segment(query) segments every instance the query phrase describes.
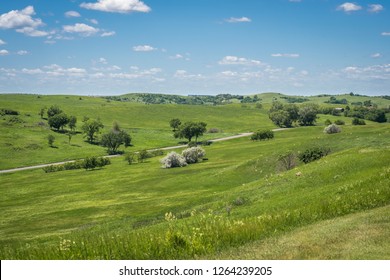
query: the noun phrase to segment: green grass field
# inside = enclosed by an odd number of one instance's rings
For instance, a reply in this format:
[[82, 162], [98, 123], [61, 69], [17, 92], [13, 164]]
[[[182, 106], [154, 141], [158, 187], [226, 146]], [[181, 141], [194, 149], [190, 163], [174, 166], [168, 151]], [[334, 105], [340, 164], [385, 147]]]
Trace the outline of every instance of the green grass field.
[[[206, 147], [207, 161], [181, 168], [162, 169], [158, 157], [150, 158], [147, 162], [128, 165], [122, 157], [112, 159], [112, 164], [92, 171], [76, 170], [46, 173], [41, 169], [4, 174], [0, 174], [0, 208], [2, 215], [0, 222], [0, 259], [252, 259], [389, 259], [390, 151], [389, 123], [379, 124], [368, 121], [366, 126], [352, 126], [349, 118], [320, 115], [317, 126], [296, 128], [275, 132], [275, 140], [253, 142], [246, 138], [214, 143]], [[49, 107], [54, 101], [65, 111], [78, 117], [97, 114], [109, 128], [115, 119], [134, 137], [134, 150], [177, 144], [168, 126], [169, 118], [205, 120], [209, 127], [219, 127], [227, 135], [264, 128], [274, 128], [264, 110], [238, 104], [222, 106], [154, 105], [106, 101], [100, 98], [44, 96], [35, 105], [36, 95], [1, 96], [1, 106], [21, 111], [21, 117], [31, 124], [39, 122], [38, 110], [44, 104]], [[31, 158], [20, 157], [28, 150], [15, 151], [4, 143], [25, 147], [31, 138], [38, 142], [49, 131], [18, 125], [9, 126], [4, 123], [0, 127], [3, 153], [10, 153], [1, 160], [1, 168], [55, 161], [71, 158], [106, 154], [103, 148], [86, 144], [79, 135], [71, 142], [81, 147], [68, 145], [65, 136], [58, 144], [58, 149], [49, 148], [45, 142], [39, 142], [43, 149], [29, 151]], [[278, 156], [289, 151], [298, 153], [315, 146], [327, 147], [332, 150], [328, 156], [308, 164], [300, 164], [292, 170], [283, 171], [278, 168]], [[347, 123], [339, 134], [329, 135], [323, 133], [324, 121], [342, 119]], [[4, 140], [16, 133], [26, 137], [17, 141]], [[147, 132], [156, 139], [150, 141]], [[130, 131], [139, 128], [137, 134]], [[333, 248], [341, 248], [336, 253]]]

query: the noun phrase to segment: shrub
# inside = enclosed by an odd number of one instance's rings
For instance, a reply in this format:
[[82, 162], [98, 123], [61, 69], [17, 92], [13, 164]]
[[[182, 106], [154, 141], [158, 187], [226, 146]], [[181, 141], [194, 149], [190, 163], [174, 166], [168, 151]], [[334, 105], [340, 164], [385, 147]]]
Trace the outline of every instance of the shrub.
[[165, 168], [183, 167], [187, 165], [187, 163], [184, 157], [181, 155], [175, 152], [170, 152], [167, 156], [162, 159], [161, 158], [162, 167]]
[[81, 169], [82, 167], [82, 161], [77, 161], [73, 162], [68, 162], [64, 164], [63, 165], [64, 169], [66, 170], [70, 170]]
[[365, 121], [361, 119], [357, 118], [354, 118], [352, 121], [352, 125], [366, 125]]
[[0, 109], [0, 115], [19, 115], [19, 112], [15, 110], [11, 109]]
[[274, 132], [271, 130], [262, 130], [264, 131], [259, 131], [252, 134], [251, 139], [251, 140], [255, 141], [260, 140], [264, 140], [273, 139], [274, 137]]
[[208, 133], [217, 133], [221, 132], [221, 130], [217, 128], [210, 128], [208, 131]]
[[328, 119], [325, 121], [325, 125], [328, 126], [332, 124], [332, 122]]
[[193, 147], [191, 148], [185, 149], [182, 153], [182, 155], [187, 163], [189, 164], [196, 163], [206, 155], [205, 151], [203, 148], [199, 147]]
[[324, 133], [330, 134], [339, 133], [341, 132], [340, 126], [339, 128], [336, 124], [332, 124], [328, 126], [324, 129]]
[[133, 153], [128, 153], [125, 155], [125, 159], [128, 163], [130, 166], [134, 161], [135, 163], [135, 154]]
[[187, 145], [189, 148], [196, 147], [197, 146], [197, 142], [192, 141], [187, 144]]
[[330, 149], [329, 148], [321, 147], [314, 147], [306, 150], [301, 154], [298, 156], [300, 161], [304, 162], [306, 164], [319, 159], [323, 157], [328, 155], [330, 153]]
[[45, 173], [49, 173], [61, 171], [65, 170], [64, 166], [62, 165], [50, 165], [43, 168], [43, 169]]
[[54, 147], [53, 146], [55, 140], [55, 137], [54, 136], [50, 134], [50, 135], [47, 136], [48, 143], [50, 147]]
[[288, 152], [284, 154], [278, 156], [278, 167], [279, 171], [290, 170], [297, 166], [296, 165], [298, 164], [296, 163], [297, 157], [295, 153], [291, 152]]
[[335, 123], [337, 125], [345, 125], [345, 121], [341, 120], [336, 120]]
[[138, 154], [138, 162], [142, 163], [147, 159], [152, 157], [152, 155], [146, 150], [141, 150]]

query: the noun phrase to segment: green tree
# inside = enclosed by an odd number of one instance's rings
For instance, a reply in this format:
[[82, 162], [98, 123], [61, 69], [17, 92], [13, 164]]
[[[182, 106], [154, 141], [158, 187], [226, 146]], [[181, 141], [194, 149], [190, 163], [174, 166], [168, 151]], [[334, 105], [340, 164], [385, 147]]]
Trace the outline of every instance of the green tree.
[[203, 122], [187, 122], [182, 125], [179, 128], [174, 134], [175, 138], [183, 138], [188, 139], [189, 142], [191, 142], [192, 138], [195, 137], [195, 141], [197, 142], [198, 137], [203, 135], [206, 131], [206, 128], [207, 124]]
[[104, 128], [104, 126], [100, 120], [95, 120], [87, 118], [85, 118], [85, 120], [82, 126], [82, 130], [84, 134], [84, 137], [87, 138], [87, 141], [92, 144], [96, 140], [97, 136], [97, 135], [100, 131], [100, 129]]
[[41, 118], [42, 120], [45, 113], [46, 107], [42, 107], [44, 108], [41, 108], [39, 114]]
[[58, 105], [52, 105], [52, 107], [51, 105], [47, 111], [47, 113], [48, 119], [53, 116], [59, 114], [63, 112], [59, 107]]
[[308, 105], [303, 107], [299, 109], [298, 116], [298, 121], [301, 126], [305, 126], [314, 125], [316, 121], [317, 118], [318, 106], [313, 104], [314, 105]]
[[77, 120], [78, 119], [74, 116], [70, 116], [69, 119], [68, 125], [71, 130], [71, 131], [75, 131]]
[[181, 123], [180, 119], [176, 118], [175, 118], [171, 120], [170, 123], [170, 127], [172, 127], [174, 132], [180, 127]]
[[269, 117], [274, 124], [280, 127], [291, 127], [292, 125], [292, 120], [290, 117], [288, 112], [284, 110], [280, 110], [278, 111], [274, 111], [269, 114]]
[[64, 113], [60, 113], [50, 117], [49, 116], [48, 123], [51, 128], [53, 128], [58, 131], [59, 129], [63, 130], [64, 127], [69, 123], [69, 119], [67, 115]]
[[111, 130], [111, 131], [107, 133], [102, 135], [101, 140], [101, 144], [102, 146], [107, 148], [109, 154], [115, 154], [118, 152], [118, 148], [123, 144], [127, 147], [130, 146], [131, 142], [131, 136], [126, 132], [122, 130], [120, 131]]
[[54, 147], [53, 146], [55, 140], [55, 137], [54, 136], [50, 134], [50, 135], [47, 136], [48, 143], [50, 147]]

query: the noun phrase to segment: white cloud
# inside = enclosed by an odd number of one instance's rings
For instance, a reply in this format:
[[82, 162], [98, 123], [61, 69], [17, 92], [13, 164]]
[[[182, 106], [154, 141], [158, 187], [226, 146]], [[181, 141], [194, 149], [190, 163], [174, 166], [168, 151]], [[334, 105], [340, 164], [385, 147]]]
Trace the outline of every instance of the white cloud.
[[362, 7], [356, 4], [349, 2], [345, 2], [347, 3], [342, 4], [336, 8], [338, 9], [336, 10], [340, 10], [349, 13], [347, 12], [352, 12], [357, 11], [362, 9]]
[[2, 50], [0, 50], [0, 56], [4, 56], [9, 54], [9, 51], [4, 49]]
[[80, 13], [76, 11], [67, 11], [65, 14], [65, 16], [69, 18], [76, 17], [81, 17]]
[[133, 47], [133, 51], [140, 52], [148, 52], [157, 50], [157, 49], [149, 45], [138, 45]]
[[277, 53], [275, 54], [271, 54], [272, 57], [282, 57], [293, 58], [297, 58], [301, 56], [298, 54], [287, 54]]
[[37, 68], [35, 69], [31, 69], [23, 68], [22, 71], [22, 73], [32, 75], [42, 74], [44, 73], [41, 69]]
[[102, 57], [100, 58], [99, 58], [98, 62], [102, 64], [107, 64], [108, 63], [107, 59], [106, 59]]
[[63, 30], [68, 33], [77, 33], [83, 36], [90, 36], [95, 34], [99, 32], [99, 29], [85, 24], [83, 23], [77, 23], [74, 25], [67, 25], [63, 26]]
[[390, 32], [382, 32], [381, 35], [384, 36], [390, 36]]
[[113, 36], [117, 33], [115, 31], [112, 31], [108, 32], [104, 32], [99, 36], [104, 37], [108, 37]]
[[89, 21], [94, 24], [97, 25], [100, 23], [95, 19], [90, 19]]
[[0, 45], [5, 45], [6, 43], [6, 42], [0, 39]]
[[226, 22], [231, 23], [238, 23], [247, 22], [251, 22], [251, 19], [247, 17], [243, 17], [239, 18], [232, 17], [230, 18], [225, 20]]
[[373, 58], [379, 58], [383, 56], [379, 53], [375, 53], [370, 56]]
[[204, 77], [203, 75], [199, 74], [191, 74], [189, 73], [185, 70], [178, 70], [174, 73], [173, 77], [179, 79], [197, 79], [195, 80], [203, 79]]
[[35, 13], [33, 6], [28, 6], [22, 10], [13, 10], [7, 13], [0, 15], [0, 29], [16, 29], [17, 32], [22, 33], [28, 36], [36, 37], [40, 37], [49, 35], [49, 33], [44, 31], [37, 30], [38, 26], [43, 26], [44, 24], [41, 19], [32, 17]]
[[24, 50], [21, 50], [16, 53], [19, 55], [25, 55], [29, 54], [29, 52]]
[[183, 59], [184, 57], [184, 56], [180, 54], [177, 54], [173, 56], [168, 57], [171, 59]]
[[341, 72], [345, 74], [348, 78], [358, 80], [364, 81], [365, 80], [389, 80], [390, 78], [390, 64], [384, 64], [380, 65], [373, 65], [365, 67], [351, 66], [344, 68]]
[[107, 12], [119, 13], [142, 12], [146, 13], [151, 11], [151, 8], [146, 5], [141, 1], [137, 0], [98, 0], [98, 2], [94, 3], [85, 3], [83, 2], [80, 6], [80, 7], [93, 10], [97, 10]]
[[26, 27], [27, 26], [36, 28], [37, 27], [43, 25], [43, 23], [41, 19], [35, 19], [31, 17], [36, 14], [35, 13], [34, 8], [33, 6], [27, 6], [25, 9], [21, 10], [13, 10], [7, 13], [0, 15], [0, 28], [5, 29], [11, 29], [15, 28]]
[[240, 65], [253, 66], [257, 66], [262, 65], [262, 62], [257, 60], [253, 60], [245, 58], [241, 58], [236, 56], [225, 56], [223, 59], [218, 62], [221, 65]]
[[44, 31], [38, 30], [32, 27], [22, 27], [24, 28], [16, 29], [16, 32], [22, 33], [28, 36], [33, 37], [42, 37], [47, 36], [51, 33]]
[[382, 5], [378, 4], [370, 4], [369, 7], [368, 11], [372, 13], [377, 13], [385, 9], [384, 8]]

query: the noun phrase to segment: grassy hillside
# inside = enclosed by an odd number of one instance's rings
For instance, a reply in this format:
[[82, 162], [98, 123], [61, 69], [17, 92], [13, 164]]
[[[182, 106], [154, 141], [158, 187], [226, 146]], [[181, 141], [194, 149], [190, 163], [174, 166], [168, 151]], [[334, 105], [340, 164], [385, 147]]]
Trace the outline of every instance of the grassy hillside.
[[[47, 124], [47, 120], [43, 120], [38, 114], [41, 108], [48, 108], [53, 105], [58, 105], [66, 114], [76, 116], [78, 120], [76, 131], [81, 132], [82, 121], [85, 115], [91, 118], [100, 118], [105, 126], [103, 132], [110, 130], [114, 121], [118, 122], [121, 128], [129, 132], [133, 139], [133, 146], [127, 149], [132, 151], [176, 145], [180, 140], [174, 138], [168, 122], [173, 118], [179, 118], [183, 121], [203, 121], [207, 123], [207, 128], [218, 128], [222, 133], [213, 133], [204, 135], [200, 140], [211, 139], [243, 132], [253, 131], [262, 128], [270, 128], [274, 126], [267, 117], [265, 110], [256, 109], [254, 105], [247, 105], [235, 104], [220, 106], [209, 106], [162, 104], [147, 105], [139, 103], [111, 101], [102, 98], [70, 96], [5, 95], [0, 95], [0, 109], [11, 109], [20, 112], [17, 123], [11, 121], [12, 116], [0, 116], [0, 152], [3, 156], [0, 160], [0, 169], [4, 169], [65, 160], [82, 158], [93, 155], [103, 155], [107, 153], [104, 148], [86, 143], [81, 133], [75, 135], [69, 144], [67, 135], [54, 132], [50, 130]], [[56, 139], [54, 144], [55, 148], [49, 147], [46, 137], [50, 134], [54, 135]]]
[[[1, 175], [0, 203], [2, 212], [0, 238], [0, 258], [5, 259], [164, 259], [200, 258], [240, 258], [246, 255], [234, 254], [241, 246], [255, 242], [276, 244], [282, 248], [269, 258], [389, 258], [386, 254], [375, 254], [375, 247], [359, 245], [349, 253], [336, 256], [309, 250], [305, 254], [277, 255], [284, 247], [289, 248], [290, 244], [279, 241], [278, 237], [299, 241], [297, 232], [311, 229], [310, 225], [321, 230], [323, 224], [336, 234], [345, 223], [332, 220], [348, 214], [356, 214], [357, 220], [351, 223], [351, 227], [356, 226], [366, 211], [390, 205], [390, 147], [388, 141], [390, 132], [388, 124], [371, 123], [361, 127], [346, 125], [341, 134], [329, 135], [323, 134], [323, 126], [296, 128], [275, 133], [275, 140], [254, 142], [244, 138], [213, 144], [206, 148], [208, 160], [198, 164], [176, 169], [160, 169], [159, 158], [152, 158], [148, 162], [129, 166], [120, 158], [114, 159], [111, 165], [99, 170], [91, 171], [79, 170], [45, 174], [42, 170], [37, 170]], [[306, 165], [301, 164], [293, 170], [278, 172], [277, 159], [279, 155], [288, 151], [301, 152], [313, 146], [329, 147], [332, 153], [326, 157]], [[375, 237], [388, 247], [388, 220], [382, 220], [376, 225]], [[326, 241], [321, 247], [329, 245]]]

